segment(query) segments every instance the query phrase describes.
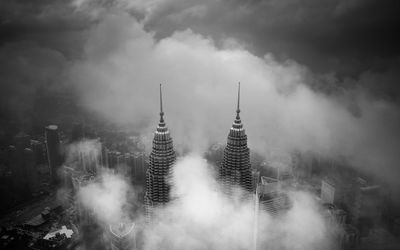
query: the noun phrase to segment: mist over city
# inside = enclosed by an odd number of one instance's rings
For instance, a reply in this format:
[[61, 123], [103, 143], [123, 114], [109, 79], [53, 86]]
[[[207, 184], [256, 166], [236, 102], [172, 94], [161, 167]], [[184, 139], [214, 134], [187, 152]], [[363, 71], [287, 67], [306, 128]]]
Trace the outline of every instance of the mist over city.
[[398, 28], [400, 5], [397, 1], [351, 0], [273, 0], [251, 1], [225, 0], [51, 0], [30, 1], [18, 0], [2, 0], [0, 6], [0, 249], [158, 249], [344, 250], [351, 249], [400, 249], [400, 243], [400, 53]]

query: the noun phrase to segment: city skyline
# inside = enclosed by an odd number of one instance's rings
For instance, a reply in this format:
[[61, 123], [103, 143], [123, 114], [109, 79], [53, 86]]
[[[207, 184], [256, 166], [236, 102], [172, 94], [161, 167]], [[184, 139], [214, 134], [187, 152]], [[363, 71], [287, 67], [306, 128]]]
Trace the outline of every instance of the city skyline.
[[0, 7], [0, 248], [12, 249], [267, 249], [307, 250], [396, 249], [400, 247], [400, 91], [400, 58], [398, 25], [400, 5], [397, 1], [351, 0], [134, 0], [61, 0], [47, 1], [2, 0]]

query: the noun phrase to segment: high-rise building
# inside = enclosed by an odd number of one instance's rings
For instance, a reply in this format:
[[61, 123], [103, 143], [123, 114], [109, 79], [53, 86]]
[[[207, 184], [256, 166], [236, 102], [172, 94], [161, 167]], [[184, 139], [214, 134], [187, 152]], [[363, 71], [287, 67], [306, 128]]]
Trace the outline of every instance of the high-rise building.
[[322, 180], [321, 183], [321, 199], [322, 203], [335, 204], [337, 199], [337, 196], [335, 201], [335, 186], [327, 180]]
[[382, 216], [382, 204], [381, 187], [378, 185], [371, 185], [366, 181], [359, 178], [358, 183], [354, 189], [354, 197], [353, 204], [350, 204], [349, 211], [352, 216], [352, 224], [356, 226], [360, 231], [360, 235], [364, 236], [368, 235], [371, 229], [380, 223]]
[[260, 171], [256, 169], [252, 169], [252, 178], [253, 190], [257, 190], [256, 189], [260, 181]]
[[76, 159], [79, 166], [84, 172], [94, 174], [98, 173], [100, 171], [101, 163], [101, 155], [98, 151], [97, 148], [84, 148], [77, 147], [79, 148], [77, 151]]
[[[71, 175], [73, 192], [74, 194], [78, 193], [81, 188], [96, 182], [97, 180], [95, 176], [91, 174], [88, 174], [82, 171], [76, 171], [72, 170], [70, 173]], [[94, 219], [95, 209], [98, 209], [96, 208], [90, 209], [85, 207], [81, 202], [76, 202], [75, 208], [77, 213], [77, 218], [80, 223], [90, 224], [93, 223]]]
[[107, 167], [111, 169], [115, 169], [117, 167], [118, 163], [118, 157], [121, 153], [117, 151], [112, 151], [108, 150], [106, 151]]
[[163, 118], [164, 114], [162, 106], [162, 99], [161, 84], [160, 86], [160, 120], [154, 135], [152, 150], [149, 157], [149, 167], [146, 173], [146, 190], [144, 199], [145, 203], [145, 208], [147, 219], [151, 219], [155, 207], [164, 206], [170, 199], [169, 195], [170, 187], [168, 180], [171, 174], [171, 168], [176, 159], [176, 154], [174, 150], [171, 136]]
[[322, 205], [324, 209], [322, 214], [326, 220], [326, 221], [328, 224], [329, 225], [342, 225], [342, 226], [346, 224], [346, 220], [347, 214], [343, 209], [339, 208], [332, 204], [327, 203]]
[[136, 182], [140, 181], [140, 180], [144, 179], [146, 170], [145, 158], [145, 154], [142, 152], [134, 152], [133, 155], [131, 164], [132, 164], [131, 178]]
[[256, 209], [262, 210], [272, 216], [275, 217], [287, 211], [292, 205], [286, 193], [281, 191], [281, 181], [278, 179], [262, 176], [261, 178], [261, 182], [258, 186], [256, 192], [256, 196], [257, 202], [259, 207]]
[[[273, 218], [277, 218], [283, 215], [292, 207], [292, 203], [289, 198], [287, 194], [281, 190], [281, 181], [278, 179], [265, 176], [261, 176], [261, 182], [257, 185], [254, 198], [255, 198], [255, 210], [254, 229], [255, 229], [253, 237], [254, 237], [254, 249], [257, 249], [258, 242], [265, 244], [265, 238], [258, 233], [260, 224], [259, 215], [263, 214], [267, 214]], [[277, 247], [273, 249], [285, 249]]]
[[60, 151], [60, 141], [58, 133], [58, 127], [55, 125], [50, 125], [45, 128], [46, 147], [48, 159], [48, 162], [51, 173], [52, 181], [57, 184], [59, 180], [58, 175], [58, 171], [62, 163], [62, 161]]
[[14, 137], [14, 143], [15, 147], [9, 147], [11, 159], [10, 164], [13, 180], [14, 186], [17, 192], [21, 195], [28, 195], [32, 191], [29, 186], [29, 182], [33, 176], [29, 175], [29, 170], [34, 170], [35, 162], [34, 158], [32, 154], [29, 153], [32, 151], [26, 152], [25, 149], [29, 150], [30, 144], [30, 136], [24, 133], [20, 133]]
[[44, 147], [44, 143], [40, 141], [36, 140], [31, 140], [31, 148], [33, 151], [35, 155], [36, 164], [45, 164], [46, 162], [46, 156]]
[[239, 82], [238, 93], [237, 108], [236, 112], [237, 114], [229, 133], [227, 140], [227, 144], [224, 150], [224, 155], [222, 164], [220, 168], [219, 174], [224, 188], [229, 193], [234, 186], [239, 186], [243, 189], [249, 192], [253, 192], [252, 175], [252, 171], [250, 163], [250, 154], [249, 149], [247, 146], [247, 136], [239, 115], [240, 111], [239, 107], [240, 99], [240, 84]]
[[76, 172], [77, 172], [75, 168], [67, 165], [63, 165], [62, 167], [63, 173], [63, 177], [62, 184], [64, 188], [63, 196], [61, 200], [65, 202], [65, 204], [70, 205], [70, 206], [74, 205], [77, 191]]

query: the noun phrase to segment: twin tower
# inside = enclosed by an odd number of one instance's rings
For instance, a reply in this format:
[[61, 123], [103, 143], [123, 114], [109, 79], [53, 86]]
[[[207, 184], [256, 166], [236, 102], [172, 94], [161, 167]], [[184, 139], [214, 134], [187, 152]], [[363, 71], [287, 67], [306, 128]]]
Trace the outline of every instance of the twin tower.
[[[149, 168], [146, 174], [146, 188], [144, 200], [147, 218], [151, 218], [155, 208], [164, 206], [170, 199], [169, 195], [170, 189], [169, 180], [171, 173], [171, 169], [176, 159], [176, 155], [173, 147], [173, 143], [168, 129], [165, 123], [162, 102], [162, 92], [160, 83], [160, 120], [154, 135], [151, 153], [149, 157]], [[227, 144], [224, 150], [224, 156], [222, 164], [219, 169], [219, 176], [221, 183], [225, 190], [229, 192], [234, 187], [238, 186], [251, 193], [253, 188], [252, 179], [252, 173], [250, 163], [250, 154], [247, 145], [247, 137], [240, 118], [240, 84], [239, 82], [236, 116], [228, 135]]]

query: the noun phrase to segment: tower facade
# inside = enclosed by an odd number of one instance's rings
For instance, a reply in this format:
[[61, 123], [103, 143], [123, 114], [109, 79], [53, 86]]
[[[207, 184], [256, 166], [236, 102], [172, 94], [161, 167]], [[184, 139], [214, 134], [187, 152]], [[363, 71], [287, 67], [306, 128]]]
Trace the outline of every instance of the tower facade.
[[171, 173], [171, 168], [175, 161], [176, 157], [171, 136], [163, 118], [164, 115], [162, 105], [162, 99], [161, 84], [160, 87], [160, 120], [154, 135], [151, 153], [149, 157], [149, 167], [146, 173], [146, 190], [144, 199], [145, 203], [145, 210], [147, 218], [151, 219], [153, 211], [155, 207], [163, 207], [170, 199], [169, 195], [170, 189], [169, 180]]
[[224, 188], [229, 192], [234, 186], [239, 186], [243, 189], [249, 192], [253, 192], [252, 178], [252, 174], [250, 162], [250, 154], [249, 149], [247, 146], [247, 136], [239, 115], [240, 111], [239, 105], [240, 103], [240, 84], [239, 82], [238, 93], [238, 100], [237, 104], [236, 117], [229, 132], [227, 140], [227, 144], [224, 150], [224, 154], [222, 164], [220, 168], [219, 175]]
[[48, 159], [48, 163], [50, 168], [52, 181], [57, 184], [59, 181], [58, 175], [58, 171], [62, 163], [62, 161], [60, 151], [60, 141], [58, 133], [58, 127], [55, 125], [50, 125], [46, 127], [45, 128], [45, 132], [46, 146]]

